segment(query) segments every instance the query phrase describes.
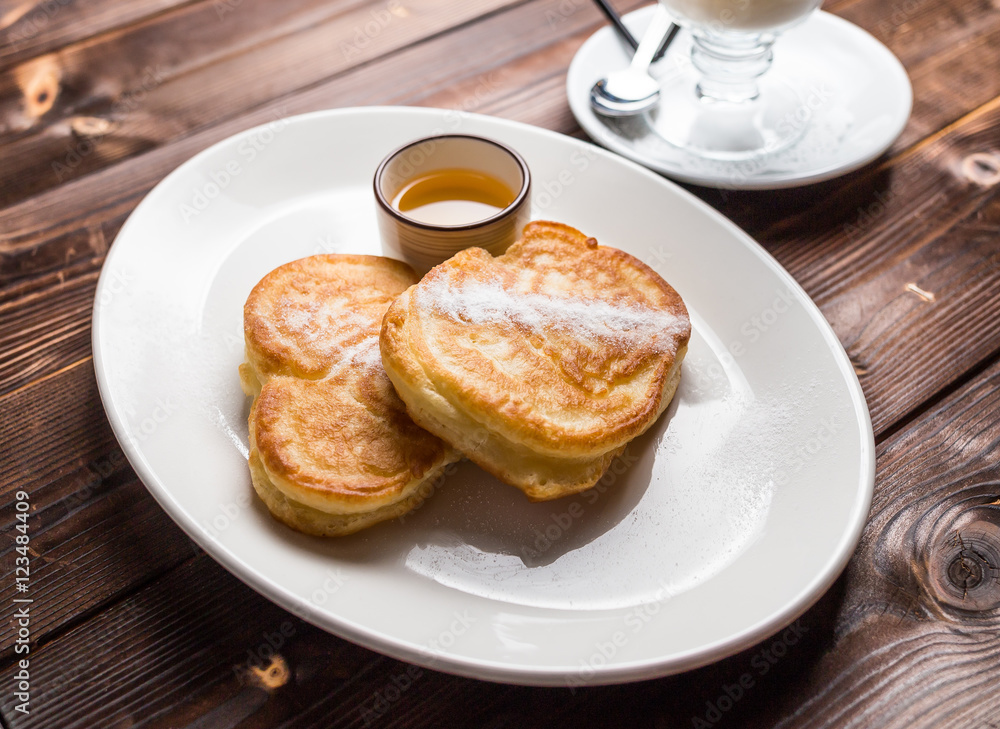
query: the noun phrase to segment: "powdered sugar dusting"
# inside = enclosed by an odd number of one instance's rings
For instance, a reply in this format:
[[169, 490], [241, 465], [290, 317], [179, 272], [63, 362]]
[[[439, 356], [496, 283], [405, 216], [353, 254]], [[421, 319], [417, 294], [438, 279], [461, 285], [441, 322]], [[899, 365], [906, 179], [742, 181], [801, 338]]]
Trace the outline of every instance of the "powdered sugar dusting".
[[315, 328], [313, 324], [316, 314], [314, 305], [308, 308], [300, 307], [288, 307], [284, 312], [283, 325], [293, 332], [303, 332], [312, 336]]
[[356, 366], [373, 367], [381, 367], [382, 362], [378, 335], [374, 335], [364, 339], [357, 347], [355, 352], [351, 360]]
[[557, 297], [531, 292], [512, 292], [496, 280], [485, 282], [466, 282], [454, 288], [444, 279], [437, 278], [417, 288], [418, 306], [434, 309], [455, 321], [480, 326], [511, 322], [538, 333], [553, 330], [566, 332], [585, 339], [613, 339], [649, 345], [673, 346], [673, 341], [687, 330], [688, 321], [669, 312], [635, 305], [617, 305], [607, 301], [570, 297]]
[[379, 337], [376, 333], [366, 337], [357, 343], [345, 349], [328, 373], [328, 377], [338, 374], [348, 368], [357, 369], [370, 369], [382, 367], [381, 355], [379, 347]]

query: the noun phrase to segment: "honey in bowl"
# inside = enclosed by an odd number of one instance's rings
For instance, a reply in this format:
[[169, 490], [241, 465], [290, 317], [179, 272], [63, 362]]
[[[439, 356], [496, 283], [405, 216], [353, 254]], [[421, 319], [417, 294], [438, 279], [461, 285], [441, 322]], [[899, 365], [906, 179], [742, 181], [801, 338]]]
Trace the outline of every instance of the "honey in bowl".
[[479, 247], [495, 255], [501, 255], [518, 237], [531, 216], [530, 173], [526, 162], [516, 151], [499, 142], [480, 136], [464, 134], [437, 134], [415, 140], [388, 154], [376, 169], [373, 182], [379, 231], [385, 255], [406, 261], [421, 275], [464, 248]]
[[431, 225], [466, 225], [487, 219], [506, 208], [515, 200], [516, 194], [500, 180], [488, 174], [476, 170], [457, 168], [447, 168], [430, 171], [407, 182], [392, 200], [392, 206], [412, 220]]

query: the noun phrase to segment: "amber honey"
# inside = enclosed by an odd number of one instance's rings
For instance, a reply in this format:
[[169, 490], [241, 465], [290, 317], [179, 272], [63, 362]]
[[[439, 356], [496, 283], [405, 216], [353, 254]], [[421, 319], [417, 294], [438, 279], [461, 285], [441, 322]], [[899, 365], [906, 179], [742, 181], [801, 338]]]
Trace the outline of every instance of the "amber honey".
[[411, 219], [432, 225], [464, 225], [487, 219], [505, 208], [513, 202], [516, 196], [510, 188], [497, 178], [479, 171], [459, 168], [448, 168], [433, 171], [408, 181], [392, 200], [393, 207]]

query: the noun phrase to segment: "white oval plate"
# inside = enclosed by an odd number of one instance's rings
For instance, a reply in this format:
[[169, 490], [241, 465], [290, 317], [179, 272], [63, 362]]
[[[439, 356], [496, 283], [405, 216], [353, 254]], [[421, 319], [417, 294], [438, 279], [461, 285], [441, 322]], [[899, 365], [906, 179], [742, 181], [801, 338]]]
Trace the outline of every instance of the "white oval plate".
[[[834, 581], [855, 548], [871, 499], [874, 475], [873, 436], [865, 400], [844, 350], [821, 314], [791, 277], [745, 233], [693, 196], [637, 165], [578, 140], [517, 123], [448, 111], [399, 108], [361, 108], [308, 114], [244, 132], [201, 153], [164, 179], [133, 212], [110, 251], [99, 282], [94, 315], [95, 368], [105, 409], [131, 464], [162, 507], [207, 552], [251, 587], [309, 622], [370, 648], [428, 667], [491, 680], [542, 685], [622, 682], [658, 676], [702, 665], [760, 641], [804, 612]], [[421, 509], [349, 538], [324, 540], [302, 536], [274, 521], [253, 494], [246, 463], [248, 406], [236, 376], [243, 354], [241, 305], [257, 280], [280, 263], [318, 252], [380, 252], [370, 180], [381, 157], [409, 140], [438, 131], [459, 131], [491, 136], [519, 150], [533, 170], [533, 217], [564, 221], [651, 264], [682, 294], [692, 314], [694, 333], [677, 398], [660, 422], [633, 444], [594, 491], [537, 505], [465, 462]]]
[[[774, 64], [769, 74], [797, 80], [805, 96], [802, 110], [809, 114], [809, 128], [804, 137], [791, 148], [770, 156], [738, 162], [706, 160], [676, 148], [660, 137], [644, 116], [612, 121], [595, 114], [589, 100], [592, 85], [610, 72], [628, 67], [631, 57], [610, 26], [602, 28], [583, 44], [571, 62], [567, 77], [567, 95], [574, 117], [592, 139], [620, 154], [678, 180], [699, 185], [731, 189], [773, 189], [805, 185], [839, 176], [863, 166], [883, 153], [904, 129], [912, 107], [912, 88], [905, 69], [891, 51], [864, 30], [836, 16], [821, 11], [780, 36], [774, 46]], [[682, 29], [671, 45], [667, 54], [650, 69], [654, 78], [662, 79], [690, 68], [691, 35]], [[636, 36], [640, 38], [651, 19], [655, 3], [630, 13], [623, 19]]]

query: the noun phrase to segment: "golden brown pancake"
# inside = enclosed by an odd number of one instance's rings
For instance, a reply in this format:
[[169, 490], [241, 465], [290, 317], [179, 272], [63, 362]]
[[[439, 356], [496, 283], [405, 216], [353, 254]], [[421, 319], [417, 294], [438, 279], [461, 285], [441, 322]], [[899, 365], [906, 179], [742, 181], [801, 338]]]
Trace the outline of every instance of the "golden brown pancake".
[[592, 487], [629, 441], [646, 430], [666, 408], [675, 393], [691, 330], [687, 311], [679, 295], [655, 271], [624, 251], [602, 246], [573, 228], [550, 221], [526, 225], [522, 238], [497, 259], [478, 247], [465, 250], [438, 266], [392, 303], [383, 321], [380, 342], [383, 366], [415, 422], [451, 444], [496, 477], [523, 490], [531, 500], [548, 500]]
[[249, 462], [254, 488], [276, 518], [303, 533], [327, 536], [347, 534], [402, 514], [418, 505], [427, 494], [427, 484], [461, 455], [411, 421], [379, 361], [378, 336], [382, 316], [393, 299], [418, 279], [407, 265], [387, 258], [355, 255], [318, 255], [285, 264], [265, 276], [252, 291], [244, 307], [246, 361], [239, 369], [244, 392], [254, 398], [249, 418], [250, 451]]

